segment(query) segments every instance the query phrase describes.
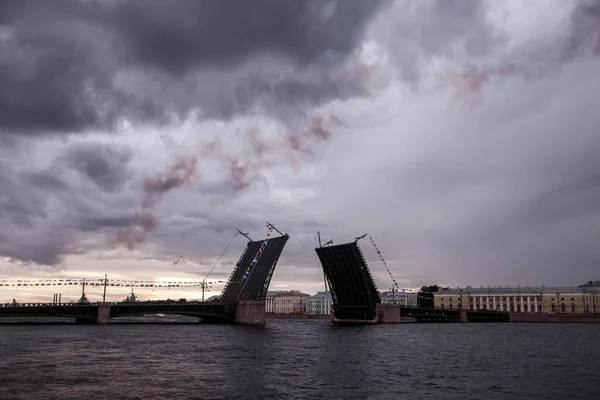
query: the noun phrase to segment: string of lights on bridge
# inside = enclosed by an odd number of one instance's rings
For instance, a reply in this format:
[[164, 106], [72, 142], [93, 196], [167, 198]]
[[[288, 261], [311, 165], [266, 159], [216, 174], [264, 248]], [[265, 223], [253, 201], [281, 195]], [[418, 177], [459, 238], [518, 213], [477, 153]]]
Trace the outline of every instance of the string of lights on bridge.
[[[155, 288], [168, 288], [205, 287], [226, 283], [226, 280], [208, 281], [168, 281], [146, 280], [130, 280], [106, 279], [106, 287]], [[81, 286], [83, 285], [91, 287], [101, 287], [105, 285], [105, 278], [95, 279], [82, 279], [6, 279], [0, 280], [0, 287], [16, 287], [23, 288], [55, 286]]]

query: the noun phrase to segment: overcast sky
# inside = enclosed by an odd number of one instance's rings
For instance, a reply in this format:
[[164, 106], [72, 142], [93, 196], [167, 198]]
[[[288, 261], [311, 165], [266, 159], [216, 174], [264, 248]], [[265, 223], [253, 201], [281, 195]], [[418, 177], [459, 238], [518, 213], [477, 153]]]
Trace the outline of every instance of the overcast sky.
[[[315, 253], [316, 231], [340, 244], [367, 232], [373, 236], [400, 286], [408, 289], [425, 285], [577, 285], [600, 276], [600, 1], [534, 0], [481, 1], [475, 0], [367, 1], [363, 0], [283, 1], [56, 0], [52, 1], [5, 0], [0, 3], [0, 270], [2, 278], [75, 277], [126, 279], [203, 279], [238, 228], [258, 240], [266, 235], [265, 219], [291, 235], [269, 289], [298, 289], [312, 293], [323, 288], [322, 272]], [[212, 275], [214, 279], [227, 279], [247, 240], [238, 235]], [[368, 239], [360, 242], [380, 289], [390, 289], [392, 282]], [[174, 297], [200, 298], [198, 291], [162, 292], [139, 289], [141, 298]], [[0, 290], [0, 300], [43, 297], [43, 292]], [[112, 289], [110, 296], [122, 299], [127, 293]]]

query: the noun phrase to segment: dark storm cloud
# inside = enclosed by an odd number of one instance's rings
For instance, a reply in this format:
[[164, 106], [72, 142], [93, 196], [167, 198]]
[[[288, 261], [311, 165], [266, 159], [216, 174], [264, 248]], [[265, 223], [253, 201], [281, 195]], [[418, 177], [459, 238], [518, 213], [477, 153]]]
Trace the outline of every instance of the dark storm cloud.
[[15, 155], [11, 154], [5, 149], [0, 149], [0, 240], [0, 256], [46, 265], [57, 265], [63, 255], [76, 253], [83, 233], [100, 231], [118, 226], [124, 222], [132, 218], [126, 194], [116, 192], [131, 178], [131, 149], [91, 143], [78, 143], [66, 147], [61, 155], [54, 158], [47, 169], [37, 169], [23, 164], [22, 160], [36, 156], [34, 152], [28, 153], [24, 150]]
[[98, 144], [82, 143], [70, 147], [61, 158], [60, 163], [64, 163], [64, 167], [72, 169], [86, 177], [104, 191], [109, 192], [115, 192], [122, 189], [124, 184], [132, 178], [132, 172], [125, 167], [131, 160], [132, 154], [131, 149], [120, 149]]
[[[330, 98], [357, 92], [352, 82], [341, 85], [330, 75], [355, 48], [365, 24], [384, 1], [339, 0], [322, 1], [300, 0], [287, 2], [264, 0], [248, 2], [230, 0], [128, 1], [60, 1], [47, 2], [8, 0], [1, 5], [0, 60], [0, 131], [26, 133], [79, 131], [88, 127], [109, 128], [120, 116], [161, 123], [171, 111], [182, 116], [199, 106], [205, 115], [227, 118], [234, 113], [244, 112], [264, 96], [271, 97], [269, 104], [288, 103], [296, 105], [315, 104]], [[254, 71], [232, 74], [236, 70], [254, 59], [263, 57], [263, 61], [253, 67]], [[269, 76], [259, 74], [264, 69], [269, 70]]]

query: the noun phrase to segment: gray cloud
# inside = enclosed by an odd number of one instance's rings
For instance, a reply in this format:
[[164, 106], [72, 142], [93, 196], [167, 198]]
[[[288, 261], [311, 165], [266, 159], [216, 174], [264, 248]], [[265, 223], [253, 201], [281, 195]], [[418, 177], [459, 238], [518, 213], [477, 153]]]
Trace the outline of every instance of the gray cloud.
[[399, 2], [399, 6], [380, 14], [371, 29], [375, 38], [386, 45], [389, 50], [395, 66], [399, 71], [400, 79], [412, 85], [417, 84], [423, 77], [423, 67], [436, 60], [443, 59], [450, 59], [459, 64], [465, 63], [471, 57], [483, 56], [507, 42], [507, 36], [492, 26], [486, 16], [489, 3], [482, 0], [425, 0]]
[[[0, 255], [45, 265], [58, 265], [63, 255], [76, 253], [84, 233], [113, 227], [119, 223], [115, 210], [125, 210], [127, 192], [116, 193], [131, 176], [129, 163], [131, 155], [130, 149], [90, 143], [76, 143], [65, 148], [64, 153], [52, 161], [49, 168], [41, 169], [34, 167], [18, 167], [16, 160], [34, 157], [36, 153], [23, 150], [14, 158], [7, 151], [1, 152], [0, 163], [0, 222], [3, 228], [0, 234]], [[130, 214], [120, 218], [131, 218]]]
[[272, 0], [245, 2], [222, 0], [168, 2], [156, 0], [143, 1], [58, 1], [45, 3], [9, 0], [3, 3], [1, 22], [5, 33], [0, 43], [0, 85], [3, 89], [0, 99], [0, 130], [10, 133], [70, 132], [93, 128], [110, 129], [120, 117], [149, 122], [165, 122], [171, 112], [184, 117], [188, 112], [200, 107], [203, 115], [227, 118], [234, 114], [243, 113], [255, 105], [265, 104], [270, 113], [292, 112], [293, 107], [312, 105], [358, 91], [351, 81], [341, 86], [331, 75], [354, 49], [365, 25], [383, 1], [336, 0], [324, 1], [301, 0], [285, 4]]
[[132, 172], [127, 168], [127, 164], [131, 161], [131, 149], [116, 149], [112, 147], [102, 147], [95, 144], [86, 143], [82, 143], [70, 147], [59, 161], [65, 167], [73, 170], [80, 174], [82, 174], [104, 191], [109, 192], [115, 192], [122, 189], [124, 184], [132, 178]]

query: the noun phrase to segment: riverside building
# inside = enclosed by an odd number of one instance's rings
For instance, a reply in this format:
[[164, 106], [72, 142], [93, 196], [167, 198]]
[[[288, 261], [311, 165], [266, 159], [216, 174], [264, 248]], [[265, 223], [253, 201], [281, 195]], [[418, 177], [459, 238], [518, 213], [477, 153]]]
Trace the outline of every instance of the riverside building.
[[312, 315], [329, 315], [333, 313], [333, 304], [330, 290], [325, 292], [319, 292], [316, 294], [307, 298], [306, 301], [306, 310], [307, 314]]
[[295, 290], [290, 291], [282, 291], [274, 294], [273, 299], [274, 313], [281, 314], [306, 314], [306, 299], [311, 295]]
[[398, 304], [404, 307], [417, 307], [417, 293], [414, 293], [402, 291], [385, 291], [380, 293], [382, 303], [391, 303]]
[[265, 299], [265, 312], [268, 313], [274, 313], [275, 311], [275, 296], [281, 292], [279, 291], [268, 291], [266, 296]]
[[468, 285], [464, 288], [452, 288], [441, 290], [434, 294], [434, 306], [438, 308], [453, 310], [462, 308], [474, 311], [487, 310], [511, 312], [546, 313], [586, 313], [593, 314], [600, 313], [600, 282], [595, 283], [591, 281], [587, 284], [574, 287], [542, 287], [527, 286], [507, 287], [493, 286], [474, 288]]

